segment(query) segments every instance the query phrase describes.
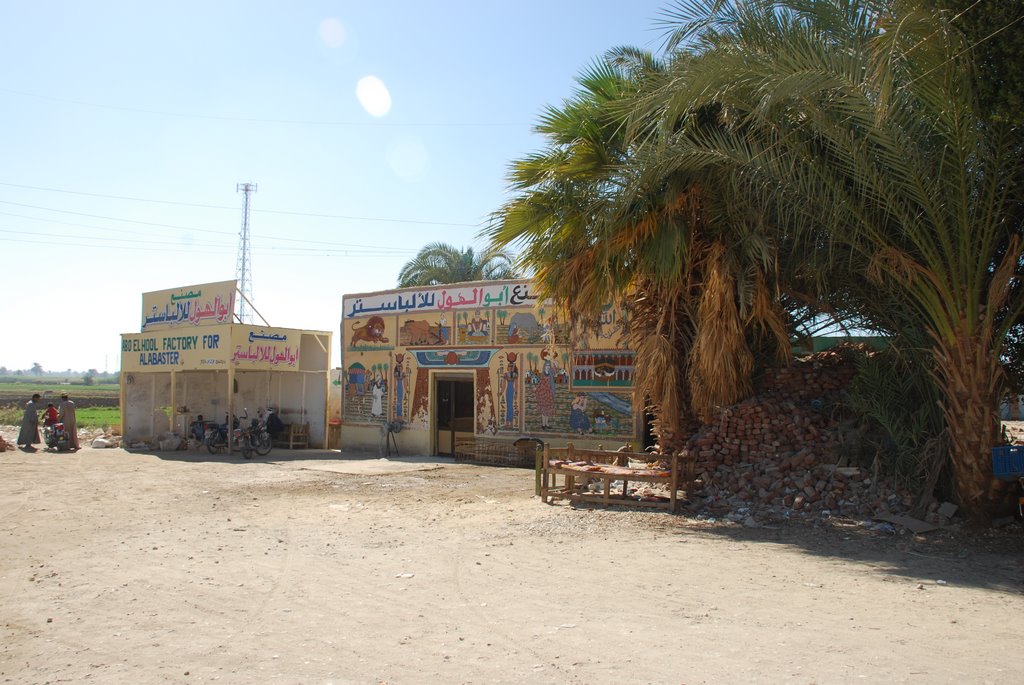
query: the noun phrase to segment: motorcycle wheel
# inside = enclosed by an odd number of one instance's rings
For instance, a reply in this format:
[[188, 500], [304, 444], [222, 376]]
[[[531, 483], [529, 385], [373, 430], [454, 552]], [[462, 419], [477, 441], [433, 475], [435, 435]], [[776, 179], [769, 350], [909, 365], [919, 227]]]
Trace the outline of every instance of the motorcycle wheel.
[[217, 445], [213, 439], [207, 439], [206, 444], [207, 448], [210, 454], [217, 454], [219, 450], [219, 445]]
[[253, 446], [248, 438], [243, 438], [241, 441], [241, 448], [242, 454], [245, 459], [251, 459], [253, 452]]
[[272, 440], [269, 433], [264, 432], [259, 435], [253, 447], [256, 453], [261, 456], [265, 456], [270, 453], [272, 446]]

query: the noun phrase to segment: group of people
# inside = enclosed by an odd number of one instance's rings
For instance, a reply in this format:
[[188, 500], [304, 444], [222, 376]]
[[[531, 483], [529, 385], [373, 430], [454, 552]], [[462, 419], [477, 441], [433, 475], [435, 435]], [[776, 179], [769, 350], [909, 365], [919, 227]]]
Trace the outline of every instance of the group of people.
[[18, 446], [26, 450], [34, 450], [36, 444], [40, 442], [39, 427], [39, 413], [43, 410], [43, 425], [48, 426], [59, 422], [63, 423], [70, 440], [70, 448], [76, 450], [80, 448], [78, 439], [75, 406], [74, 402], [69, 399], [68, 393], [61, 393], [60, 402], [55, 406], [52, 402], [43, 407], [41, 394], [34, 393], [26, 406], [17, 442]]

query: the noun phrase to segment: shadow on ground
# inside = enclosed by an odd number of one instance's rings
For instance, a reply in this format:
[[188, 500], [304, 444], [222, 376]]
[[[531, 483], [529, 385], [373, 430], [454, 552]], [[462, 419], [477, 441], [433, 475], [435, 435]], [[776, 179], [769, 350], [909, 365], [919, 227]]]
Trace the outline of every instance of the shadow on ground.
[[896, 579], [912, 579], [923, 590], [947, 584], [996, 590], [1021, 597], [1024, 593], [1024, 526], [1019, 520], [1001, 528], [971, 529], [965, 525], [955, 525], [921, 534], [880, 532], [860, 521], [835, 517], [814, 521], [789, 521], [752, 527], [726, 521], [707, 522], [684, 514], [665, 521], [662, 530], [673, 535], [723, 539], [739, 545], [782, 545], [808, 555], [833, 558], [837, 561], [862, 565], [865, 573], [887, 574]]
[[197, 450], [160, 451], [149, 449], [124, 449], [131, 454], [148, 455], [167, 461], [178, 461], [188, 463], [220, 463], [235, 464], [339, 461], [388, 461], [397, 463], [450, 465], [456, 463], [452, 457], [415, 455], [409, 456], [393, 456], [382, 457], [375, 453], [363, 452], [343, 452], [336, 450], [314, 449], [275, 449], [265, 456], [254, 455], [249, 459], [243, 458], [240, 452], [230, 454], [225, 451], [212, 455], [207, 449]]

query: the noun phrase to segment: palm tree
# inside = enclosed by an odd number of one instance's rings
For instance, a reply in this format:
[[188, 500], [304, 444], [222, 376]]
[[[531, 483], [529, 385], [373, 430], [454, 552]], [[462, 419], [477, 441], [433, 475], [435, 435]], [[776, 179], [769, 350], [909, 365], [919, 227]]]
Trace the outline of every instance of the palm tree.
[[[992, 487], [990, 449], [999, 435], [998, 405], [1003, 379], [999, 356], [1009, 327], [1024, 311], [1024, 298], [1013, 284], [1021, 259], [1022, 225], [1013, 222], [1012, 204], [1020, 199], [1018, 158], [1011, 154], [1011, 144], [979, 113], [967, 50], [950, 17], [924, 6], [893, 0], [838, 0], [812, 3], [799, 0], [695, 0], [678, 2], [668, 17], [677, 26], [669, 47], [688, 54], [662, 88], [635, 110], [635, 127], [644, 128], [651, 117], [674, 122], [713, 106], [718, 108], [717, 126], [667, 130], [661, 144], [671, 150], [664, 173], [691, 172], [709, 165], [729, 171], [730, 182], [748, 202], [782, 219], [781, 226], [819, 273], [852, 295], [857, 309], [928, 341], [928, 370], [940, 392], [958, 503], [969, 516], [984, 520], [999, 494]], [[884, 294], [883, 306], [858, 296], [872, 289]]]
[[510, 252], [497, 249], [488, 249], [478, 254], [471, 246], [461, 250], [448, 244], [436, 242], [424, 246], [415, 257], [402, 267], [398, 280], [398, 287], [423, 286], [485, 280], [496, 280], [519, 277], [514, 258]]
[[660, 83], [671, 66], [636, 48], [617, 48], [585, 70], [577, 80], [580, 88], [561, 108], [548, 107], [536, 129], [550, 141], [546, 150], [515, 162], [509, 178], [516, 196], [496, 213], [485, 233], [496, 247], [520, 246], [523, 261], [533, 267], [541, 293], [566, 305], [575, 330], [594, 324], [607, 303], [626, 297], [632, 311], [629, 339], [638, 356], [633, 398], [658, 409], [661, 437], [668, 440], [695, 417], [708, 418], [715, 406], [731, 404], [749, 393], [755, 360], [751, 342], [761, 336], [772, 339], [771, 351], [788, 355], [788, 330], [773, 289], [773, 246], [764, 240], [753, 214], [730, 225], [720, 219], [729, 214], [728, 188], [712, 168], [693, 173], [659, 174], [659, 146], [650, 144], [652, 128], [629, 131], [627, 118], [636, 95]]

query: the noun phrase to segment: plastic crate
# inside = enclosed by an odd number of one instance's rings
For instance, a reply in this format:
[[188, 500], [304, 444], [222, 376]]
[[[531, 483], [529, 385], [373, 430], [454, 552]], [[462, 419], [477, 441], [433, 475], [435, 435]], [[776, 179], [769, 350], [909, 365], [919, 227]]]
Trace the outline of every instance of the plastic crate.
[[1024, 476], [1024, 445], [1014, 445], [1012, 446], [1001, 446], [992, 448], [992, 469], [994, 477], [1002, 479], [1014, 479]]

